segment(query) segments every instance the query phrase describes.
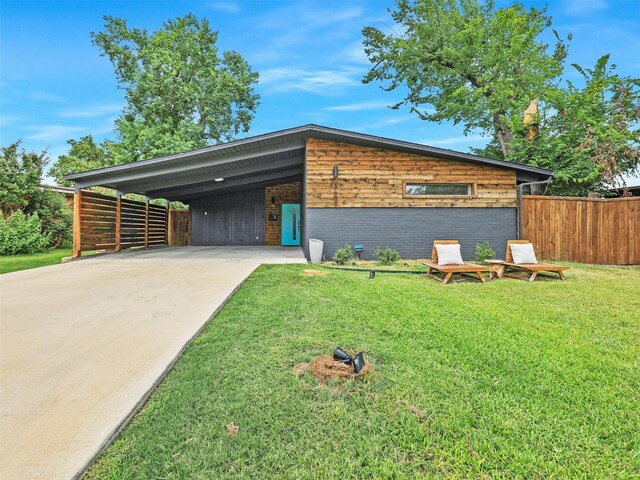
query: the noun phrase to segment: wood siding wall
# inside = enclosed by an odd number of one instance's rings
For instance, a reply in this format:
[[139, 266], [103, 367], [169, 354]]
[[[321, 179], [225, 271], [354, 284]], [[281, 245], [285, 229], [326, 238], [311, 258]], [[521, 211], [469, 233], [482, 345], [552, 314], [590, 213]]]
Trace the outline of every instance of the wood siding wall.
[[[307, 208], [367, 207], [517, 207], [516, 177], [515, 172], [503, 169], [435, 158], [316, 139], [307, 139]], [[470, 197], [446, 197], [438, 198], [404, 197], [404, 182], [459, 183], [469, 183], [474, 185], [474, 195]], [[338, 165], [338, 179], [333, 179], [333, 166]]]
[[74, 203], [73, 252], [74, 257], [80, 256], [82, 251], [98, 250], [117, 251], [123, 248], [143, 246], [163, 245], [167, 243], [167, 207], [155, 205], [105, 195], [90, 191], [80, 191], [75, 194]]
[[[302, 199], [301, 190], [301, 182], [292, 182], [292, 183], [270, 186], [265, 187], [265, 244], [274, 246], [281, 245], [281, 226], [282, 222], [281, 213], [281, 208], [282, 204], [300, 204]], [[269, 220], [269, 214], [277, 214], [277, 221]]]
[[170, 210], [168, 220], [168, 242], [169, 246], [191, 246], [191, 210]]
[[536, 196], [523, 196], [523, 238], [531, 241], [535, 246], [538, 256], [543, 259], [573, 261], [582, 263], [627, 265], [640, 263], [640, 197], [605, 199]]

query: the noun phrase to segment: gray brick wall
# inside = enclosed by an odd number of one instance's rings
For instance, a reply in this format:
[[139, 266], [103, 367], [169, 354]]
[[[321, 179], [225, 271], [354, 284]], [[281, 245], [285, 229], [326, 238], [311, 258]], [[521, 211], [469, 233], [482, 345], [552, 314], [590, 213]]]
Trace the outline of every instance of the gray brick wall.
[[375, 248], [389, 246], [397, 250], [403, 258], [430, 258], [433, 241], [437, 239], [456, 239], [460, 241], [463, 259], [472, 259], [475, 255], [475, 244], [488, 240], [499, 258], [505, 259], [506, 240], [516, 239], [517, 219], [515, 208], [307, 208], [306, 213], [306, 238], [316, 238], [324, 241], [324, 255], [327, 260], [332, 258], [336, 250], [348, 243], [352, 245], [359, 243], [364, 244], [366, 249], [363, 258], [371, 259]]

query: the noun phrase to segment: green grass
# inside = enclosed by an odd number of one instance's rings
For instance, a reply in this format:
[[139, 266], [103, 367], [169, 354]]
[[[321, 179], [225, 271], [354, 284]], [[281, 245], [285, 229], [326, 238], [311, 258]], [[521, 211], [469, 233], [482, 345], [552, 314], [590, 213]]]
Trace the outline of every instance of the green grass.
[[50, 265], [61, 263], [62, 258], [71, 256], [72, 252], [70, 248], [62, 249], [55, 249], [49, 252], [43, 253], [6, 256], [0, 256], [0, 274], [8, 273], [16, 271], [35, 268]]
[[[573, 266], [565, 282], [546, 280], [530, 283], [509, 279], [483, 284], [463, 282], [445, 286], [423, 276], [385, 274], [370, 280], [366, 273], [331, 270], [324, 276], [305, 276], [302, 265], [260, 267], [187, 350], [141, 412], [90, 470], [86, 478], [114, 479], [129, 478], [195, 479], [278, 478], [306, 479], [351, 478], [638, 478], [640, 467], [640, 355], [640, 268]], [[375, 371], [362, 381], [318, 383], [308, 374], [296, 378], [291, 367], [331, 351], [338, 345], [353, 351], [364, 350], [366, 359], [375, 363]], [[235, 438], [226, 433], [225, 426], [233, 421], [241, 429]]]

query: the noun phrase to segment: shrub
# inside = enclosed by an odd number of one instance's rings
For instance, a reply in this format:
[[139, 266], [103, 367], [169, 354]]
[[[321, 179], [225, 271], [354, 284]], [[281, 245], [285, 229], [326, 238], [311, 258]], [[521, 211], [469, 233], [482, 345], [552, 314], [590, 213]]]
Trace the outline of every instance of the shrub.
[[400, 256], [398, 252], [390, 247], [387, 247], [383, 249], [378, 248], [375, 252], [375, 256], [380, 263], [384, 265], [389, 265], [394, 263], [400, 260]]
[[0, 255], [8, 255], [37, 253], [47, 251], [49, 248], [51, 237], [51, 233], [43, 233], [42, 226], [39, 216], [35, 213], [31, 215], [26, 215], [20, 210], [18, 210], [6, 219], [0, 217]]
[[41, 220], [43, 234], [50, 234], [50, 246], [55, 248], [70, 247], [72, 242], [72, 235], [73, 213], [64, 196], [45, 187], [44, 191], [39, 191], [32, 196], [26, 209], [27, 213], [36, 213]]
[[344, 265], [353, 259], [353, 252], [350, 245], [346, 244], [343, 248], [337, 250], [333, 260], [339, 265]]
[[476, 244], [476, 259], [475, 259], [477, 263], [482, 263], [486, 260], [495, 258], [495, 251], [491, 247], [488, 241], [484, 241], [486, 242]]

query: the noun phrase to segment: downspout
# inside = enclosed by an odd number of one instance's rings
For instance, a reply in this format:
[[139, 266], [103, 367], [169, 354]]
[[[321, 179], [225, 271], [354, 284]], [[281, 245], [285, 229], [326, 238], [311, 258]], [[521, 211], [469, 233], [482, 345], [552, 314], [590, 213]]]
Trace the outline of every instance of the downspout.
[[542, 181], [528, 182], [522, 183], [517, 186], [517, 192], [518, 214], [518, 239], [522, 241], [523, 233], [523, 220], [522, 207], [523, 187], [538, 184], [547, 184], [551, 181], [553, 177], [551, 176], [547, 179]]

